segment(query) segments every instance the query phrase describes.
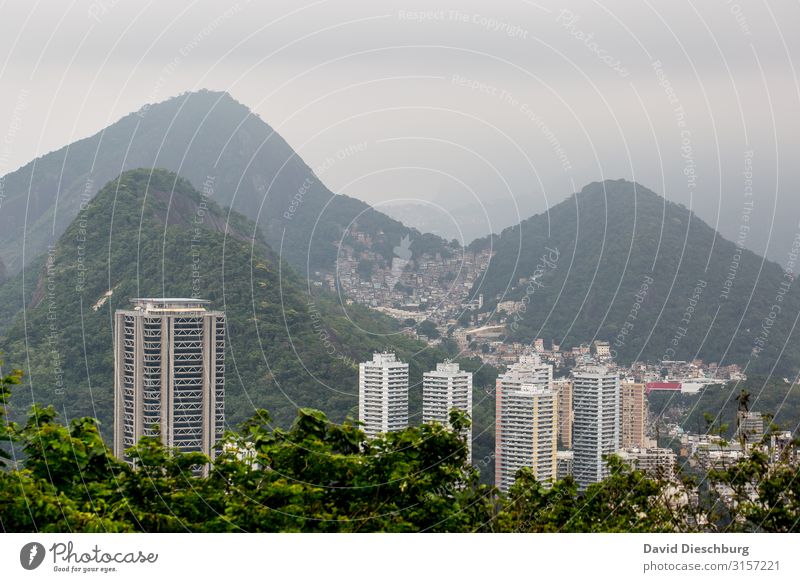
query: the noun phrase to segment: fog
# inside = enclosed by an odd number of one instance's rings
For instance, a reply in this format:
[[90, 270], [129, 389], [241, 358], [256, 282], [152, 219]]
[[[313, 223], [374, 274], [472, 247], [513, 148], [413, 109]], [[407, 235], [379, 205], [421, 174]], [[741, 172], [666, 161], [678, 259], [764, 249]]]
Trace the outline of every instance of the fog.
[[[512, 1], [404, 2], [306, 1], [157, 3], [47, 0], [35, 3], [5, 2], [0, 10], [0, 176], [52, 150], [93, 133], [143, 105], [199, 88], [226, 90], [280, 132], [332, 190], [358, 197], [390, 213], [404, 210], [410, 219], [469, 237], [501, 229], [557, 203], [590, 181], [624, 176], [690, 208], [727, 237], [783, 263], [799, 229], [800, 86], [794, 61], [800, 53], [795, 27], [800, 20], [800, 3], [714, 0], [703, 2], [579, 2], [565, 3]], [[752, 200], [745, 236], [742, 217]]]

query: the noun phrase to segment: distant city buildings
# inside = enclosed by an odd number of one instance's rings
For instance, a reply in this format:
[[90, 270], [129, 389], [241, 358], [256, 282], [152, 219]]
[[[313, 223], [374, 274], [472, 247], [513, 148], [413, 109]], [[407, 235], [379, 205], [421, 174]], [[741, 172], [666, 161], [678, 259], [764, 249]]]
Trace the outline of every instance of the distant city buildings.
[[[459, 364], [450, 361], [437, 364], [436, 370], [423, 373], [423, 423], [438, 422], [448, 427], [450, 410], [457, 409], [472, 415], [472, 393], [473, 377], [472, 373], [461, 370]], [[463, 435], [468, 445], [468, 460], [471, 461], [472, 441], [472, 432], [471, 427], [464, 430]]]
[[574, 417], [573, 440], [574, 462], [574, 476], [580, 488], [585, 489], [589, 484], [601, 481], [608, 475], [607, 465], [603, 457], [617, 452], [621, 443], [620, 396], [619, 376], [617, 372], [600, 365], [573, 370], [573, 395]]
[[368, 437], [374, 437], [381, 433], [403, 430], [408, 426], [408, 391], [409, 387], [408, 364], [398, 361], [394, 353], [374, 353], [372, 361], [360, 363], [359, 368], [359, 421], [363, 423], [363, 429]]
[[136, 444], [142, 436], [159, 436], [165, 446], [177, 448], [185, 452], [201, 452], [214, 459], [215, 445], [222, 436], [224, 428], [224, 394], [225, 316], [223, 312], [207, 310], [208, 301], [195, 299], [165, 298], [132, 299], [133, 309], [116, 311], [114, 334], [114, 455], [126, 461], [125, 451]]
[[645, 424], [647, 412], [645, 398], [645, 384], [625, 381], [620, 383], [621, 391], [621, 447], [626, 448], [640, 448], [645, 446]]
[[507, 492], [515, 480], [516, 472], [523, 467], [530, 467], [537, 480], [545, 484], [556, 480], [556, 462], [558, 427], [558, 396], [553, 387], [553, 377], [552, 366], [543, 364], [538, 356], [523, 356], [517, 364], [512, 365], [508, 372], [498, 377], [496, 385], [495, 477], [498, 488]]

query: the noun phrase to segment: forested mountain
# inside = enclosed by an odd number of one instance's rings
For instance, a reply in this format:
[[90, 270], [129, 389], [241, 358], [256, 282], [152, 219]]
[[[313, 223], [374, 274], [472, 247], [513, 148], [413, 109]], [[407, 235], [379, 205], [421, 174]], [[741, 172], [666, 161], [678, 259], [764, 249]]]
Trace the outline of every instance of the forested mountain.
[[49, 243], [55, 242], [99, 188], [125, 170], [136, 168], [166, 168], [189, 180], [198, 189], [208, 190], [221, 207], [231, 207], [257, 222], [268, 243], [278, 251], [282, 244], [283, 255], [299, 272], [332, 267], [343, 230], [355, 222], [360, 230], [376, 234], [382, 231], [387, 258], [391, 260], [391, 250], [405, 234], [411, 237], [413, 252], [444, 248], [441, 239], [412, 230], [356, 199], [332, 193], [277, 132], [248, 109], [224, 92], [199, 91], [141, 108], [96, 134], [41, 157], [3, 178], [4, 199], [0, 213], [0, 262], [11, 275], [44, 253]]
[[[357, 362], [386, 347], [397, 349], [401, 358], [410, 360], [412, 380], [416, 380], [444, 354], [425, 349], [425, 345], [400, 335], [393, 320], [355, 305], [342, 309], [337, 298], [318, 291], [312, 294], [305, 282], [254, 234], [254, 224], [235, 212], [229, 214], [178, 176], [167, 171], [133, 170], [106, 185], [66, 230], [56, 245], [42, 259], [25, 313], [17, 314], [0, 344], [6, 366], [22, 368], [29, 389], [18, 391], [14, 409], [22, 413], [32, 401], [53, 403], [70, 418], [88, 413], [110, 427], [113, 397], [112, 315], [116, 309], [129, 307], [129, 298], [145, 296], [200, 297], [211, 300], [213, 307], [227, 312], [226, 405], [228, 422], [235, 423], [249, 416], [256, 407], [268, 408], [279, 425], [290, 422], [298, 407], [313, 406], [340, 420], [347, 415], [357, 416]], [[419, 402], [420, 386], [414, 386], [412, 401]]]
[[[525, 300], [524, 312], [509, 317], [511, 337], [527, 341], [537, 337], [556, 338], [566, 347], [596, 339], [610, 341], [620, 361], [700, 358], [710, 362], [746, 364], [748, 371], [787, 374], [800, 370], [800, 345], [795, 327], [800, 311], [800, 291], [793, 283], [793, 273], [725, 239], [685, 207], [669, 202], [643, 186], [621, 179], [591, 184], [548, 211], [526, 220], [496, 236], [475, 241], [474, 246], [492, 245], [496, 253], [480, 286], [490, 311], [499, 300]], [[747, 220], [743, 213], [742, 232], [746, 234]]]

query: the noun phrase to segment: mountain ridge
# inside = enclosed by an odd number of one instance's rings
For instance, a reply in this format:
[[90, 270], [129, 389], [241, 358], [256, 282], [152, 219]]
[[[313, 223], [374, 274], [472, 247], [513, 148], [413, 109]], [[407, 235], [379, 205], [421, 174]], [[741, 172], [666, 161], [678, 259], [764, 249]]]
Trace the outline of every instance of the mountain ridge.
[[137, 168], [165, 168], [190, 181], [198, 189], [210, 179], [212, 198], [223, 207], [230, 207], [254, 220], [268, 243], [275, 249], [286, 231], [285, 258], [300, 272], [322, 268], [333, 270], [339, 241], [344, 230], [358, 217], [359, 226], [385, 235], [388, 250], [405, 236], [443, 247], [445, 242], [407, 227], [354, 198], [331, 192], [277, 131], [226, 92], [203, 90], [184, 94], [155, 104], [147, 104], [94, 134], [39, 157], [3, 177], [5, 199], [0, 211], [0, 258], [11, 275], [18, 272], [57, 239], [82, 207], [100, 188], [126, 170]]
[[[669, 201], [643, 186], [623, 179], [591, 183], [544, 213], [529, 218], [497, 235], [474, 241], [473, 247], [492, 246], [496, 251], [489, 266], [482, 289], [488, 300], [484, 310], [489, 312], [502, 300], [528, 301], [529, 305], [510, 336], [523, 342], [538, 337], [553, 337], [566, 347], [597, 339], [611, 342], [624, 364], [636, 359], [702, 359], [746, 365], [763, 372], [775, 365], [775, 370], [790, 373], [800, 369], [800, 351], [792, 345], [798, 336], [794, 324], [800, 313], [800, 296], [790, 280], [788, 290], [781, 292], [786, 271], [781, 266], [729, 241], [684, 206]], [[542, 273], [533, 292], [526, 285], [544, 248], [560, 248], [559, 267]], [[780, 303], [780, 317], [770, 317], [776, 302]], [[635, 295], [644, 289], [644, 299], [638, 302]], [[769, 327], [766, 339], [758, 330]], [[643, 289], [648, 276], [654, 281]]]

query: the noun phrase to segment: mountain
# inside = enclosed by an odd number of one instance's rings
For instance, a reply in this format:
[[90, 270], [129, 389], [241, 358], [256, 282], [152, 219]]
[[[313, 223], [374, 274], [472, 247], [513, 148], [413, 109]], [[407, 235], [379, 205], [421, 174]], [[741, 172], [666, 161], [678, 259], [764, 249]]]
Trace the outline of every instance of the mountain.
[[793, 282], [795, 265], [787, 263], [787, 270], [727, 240], [683, 206], [671, 203], [641, 185], [622, 180], [593, 183], [550, 210], [503, 231], [500, 235], [474, 241], [474, 247], [491, 246], [495, 252], [485, 276], [476, 285], [486, 298], [485, 310], [493, 310], [499, 300], [525, 301], [524, 311], [508, 317], [510, 338], [529, 341], [536, 337], [554, 338], [567, 347], [597, 339], [609, 341], [620, 361], [701, 359], [722, 364], [737, 363], [754, 372], [793, 374], [800, 368], [800, 346], [795, 328], [800, 312], [800, 291]]
[[47, 245], [55, 242], [99, 188], [128, 168], [165, 168], [188, 180], [222, 207], [230, 207], [256, 221], [267, 242], [302, 274], [319, 269], [333, 270], [339, 242], [348, 226], [368, 233], [388, 262], [392, 259], [392, 249], [405, 236], [410, 236], [415, 254], [427, 249], [446, 250], [441, 240], [406, 227], [356, 199], [332, 193], [276, 131], [225, 92], [198, 91], [141, 108], [94, 135], [43, 156], [2, 178], [4, 198], [0, 213], [0, 260], [11, 275], [47, 250]]
[[[18, 391], [12, 408], [22, 413], [33, 400], [53, 404], [69, 418], [89, 414], [110, 427], [113, 398], [112, 316], [116, 309], [129, 306], [129, 298], [147, 296], [197, 296], [211, 300], [213, 307], [227, 312], [226, 376], [226, 414], [232, 424], [249, 417], [256, 407], [268, 408], [278, 425], [292, 421], [299, 406], [321, 409], [335, 419], [357, 415], [357, 362], [388, 345], [412, 363], [411, 374], [415, 382], [443, 356], [399, 334], [393, 320], [358, 306], [347, 306], [346, 313], [334, 295], [313, 289], [254, 234], [255, 224], [237, 213], [225, 211], [187, 181], [165, 170], [135, 170], [126, 172], [102, 188], [40, 261], [42, 266], [30, 286], [25, 313], [17, 314], [0, 344], [6, 366], [23, 368], [27, 387]], [[412, 402], [420, 402], [419, 385], [414, 385]], [[19, 292], [18, 279], [11, 279], [4, 287], [14, 284]]]

